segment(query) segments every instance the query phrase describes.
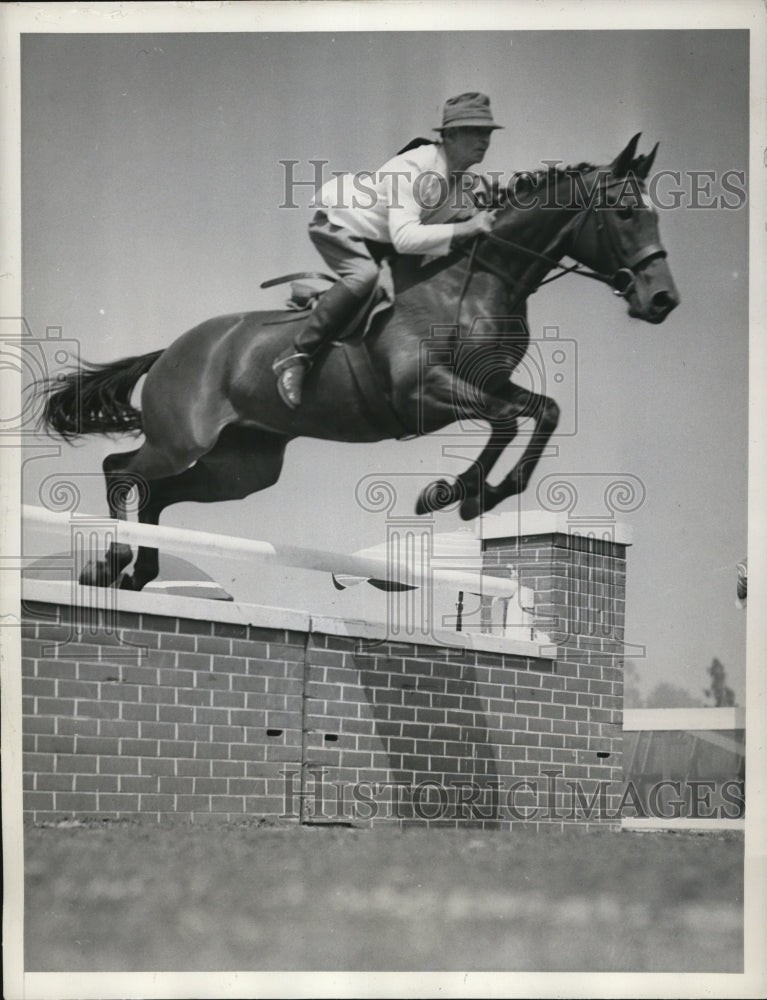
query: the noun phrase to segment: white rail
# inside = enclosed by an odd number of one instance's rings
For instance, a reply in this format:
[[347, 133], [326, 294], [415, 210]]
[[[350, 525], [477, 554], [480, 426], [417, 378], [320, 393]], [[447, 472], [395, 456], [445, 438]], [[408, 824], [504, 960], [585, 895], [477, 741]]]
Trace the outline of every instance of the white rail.
[[351, 575], [416, 586], [443, 585], [487, 596], [509, 598], [516, 594], [518, 586], [517, 580], [470, 573], [463, 571], [416, 565], [413, 561], [344, 554], [330, 551], [283, 545], [273, 545], [267, 542], [194, 530], [143, 524], [78, 513], [58, 512], [31, 505], [22, 505], [22, 519], [30, 524], [72, 530], [104, 536], [102, 540], [183, 552], [194, 557], [204, 553], [210, 556], [256, 560], [310, 570]]

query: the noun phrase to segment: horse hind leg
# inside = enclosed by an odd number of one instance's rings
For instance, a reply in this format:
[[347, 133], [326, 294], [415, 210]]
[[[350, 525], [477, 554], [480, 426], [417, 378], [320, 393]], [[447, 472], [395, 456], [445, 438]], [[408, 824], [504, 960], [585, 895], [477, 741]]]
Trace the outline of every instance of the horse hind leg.
[[[135, 490], [139, 521], [144, 520], [141, 512], [152, 509], [156, 501], [152, 495], [158, 492], [158, 484], [163, 482], [165, 478], [177, 475], [194, 463], [199, 456], [200, 447], [183, 450], [159, 447], [147, 441], [141, 448], [127, 453], [112, 453], [105, 458], [102, 467], [105, 476], [107, 500], [110, 516], [115, 519], [126, 520], [128, 516], [128, 501]], [[132, 547], [125, 543], [111, 542], [104, 559], [89, 561], [80, 573], [79, 583], [88, 586], [109, 587], [119, 580], [133, 558]], [[124, 577], [121, 586], [127, 584]]]
[[[149, 501], [138, 510], [141, 523], [158, 524], [162, 510], [176, 503], [193, 501], [205, 503], [240, 499], [273, 485], [278, 479], [282, 467], [287, 437], [260, 430], [231, 425], [224, 429], [215, 446], [192, 467], [178, 475], [149, 482]], [[120, 587], [138, 592], [159, 574], [159, 553], [156, 547], [141, 546], [131, 575], [123, 576]]]

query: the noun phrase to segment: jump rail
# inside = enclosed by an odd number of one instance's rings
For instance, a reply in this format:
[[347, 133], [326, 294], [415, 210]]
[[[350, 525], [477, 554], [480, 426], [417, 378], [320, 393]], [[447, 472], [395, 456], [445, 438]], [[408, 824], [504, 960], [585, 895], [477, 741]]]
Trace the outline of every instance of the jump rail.
[[202, 552], [210, 556], [255, 560], [310, 570], [359, 576], [414, 586], [444, 585], [490, 597], [512, 598], [517, 592], [519, 581], [434, 567], [422, 567], [404, 559], [397, 561], [387, 557], [348, 555], [330, 551], [285, 545], [275, 545], [262, 541], [201, 531], [143, 524], [85, 514], [52, 511], [32, 505], [22, 505], [22, 518], [29, 523], [63, 529], [79, 528], [84, 532], [108, 536], [105, 540], [156, 548], [169, 548], [196, 557]]

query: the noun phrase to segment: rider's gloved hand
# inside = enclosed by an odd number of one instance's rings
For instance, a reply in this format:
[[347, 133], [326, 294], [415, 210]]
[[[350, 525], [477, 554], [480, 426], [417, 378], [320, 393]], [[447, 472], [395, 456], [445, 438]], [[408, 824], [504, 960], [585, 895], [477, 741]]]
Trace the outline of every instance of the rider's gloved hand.
[[495, 217], [495, 211], [486, 210], [482, 210], [468, 219], [455, 223], [455, 238], [462, 240], [473, 238], [474, 236], [490, 232], [492, 228]]

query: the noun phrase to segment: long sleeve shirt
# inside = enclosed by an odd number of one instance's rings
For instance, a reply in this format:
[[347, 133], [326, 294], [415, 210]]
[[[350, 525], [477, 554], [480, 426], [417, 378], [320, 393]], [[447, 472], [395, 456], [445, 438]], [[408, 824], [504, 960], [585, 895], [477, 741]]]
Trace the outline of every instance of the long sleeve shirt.
[[377, 171], [340, 175], [325, 184], [317, 194], [313, 205], [325, 210], [331, 223], [344, 227], [359, 237], [377, 242], [392, 243], [397, 253], [441, 256], [447, 254], [455, 231], [455, 220], [473, 214], [474, 209], [466, 197], [452, 188], [443, 147], [436, 143], [421, 146], [393, 157]]

